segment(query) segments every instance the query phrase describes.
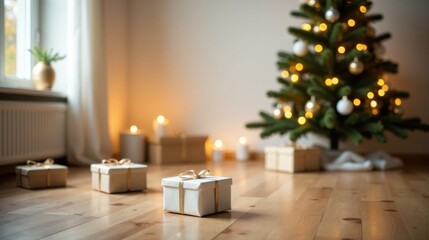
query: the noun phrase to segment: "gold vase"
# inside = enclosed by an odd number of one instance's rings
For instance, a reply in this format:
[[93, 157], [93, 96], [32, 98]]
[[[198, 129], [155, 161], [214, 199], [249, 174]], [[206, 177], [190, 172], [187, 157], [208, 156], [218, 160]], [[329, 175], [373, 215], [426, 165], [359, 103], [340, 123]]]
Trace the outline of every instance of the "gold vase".
[[34, 86], [36, 90], [50, 90], [52, 87], [54, 83], [55, 79], [55, 72], [53, 68], [48, 64], [44, 62], [38, 62], [34, 67], [32, 73], [32, 78]]

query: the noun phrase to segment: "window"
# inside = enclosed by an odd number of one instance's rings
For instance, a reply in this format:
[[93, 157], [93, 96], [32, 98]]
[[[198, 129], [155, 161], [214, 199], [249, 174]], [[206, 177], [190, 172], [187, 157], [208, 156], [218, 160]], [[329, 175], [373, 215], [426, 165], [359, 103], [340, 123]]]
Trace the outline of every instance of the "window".
[[31, 87], [31, 70], [34, 63], [32, 60], [31, 54], [28, 50], [32, 48], [32, 46], [39, 44], [38, 37], [38, 0], [0, 0], [0, 60], [0, 86], [17, 87]]

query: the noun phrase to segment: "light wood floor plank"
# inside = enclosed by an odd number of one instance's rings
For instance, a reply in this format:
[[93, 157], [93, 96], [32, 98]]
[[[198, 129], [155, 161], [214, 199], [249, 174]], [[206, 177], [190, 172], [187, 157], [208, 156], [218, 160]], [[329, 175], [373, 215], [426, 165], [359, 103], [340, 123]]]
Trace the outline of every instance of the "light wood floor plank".
[[[402, 170], [361, 172], [310, 172], [293, 174], [265, 170], [263, 161], [251, 161], [245, 162], [225, 161], [195, 164], [164, 166], [149, 166], [147, 176], [148, 190], [141, 192], [106, 194], [92, 190], [89, 167], [69, 167], [68, 187], [51, 189], [29, 190], [16, 187], [14, 175], [0, 175], [0, 239], [179, 239], [354, 239], [429, 239], [429, 164], [416, 164], [406, 165]], [[209, 169], [213, 175], [233, 176], [233, 184], [231, 191], [232, 210], [202, 218], [164, 212], [162, 208], [162, 193], [161, 178], [173, 176], [190, 169]]]

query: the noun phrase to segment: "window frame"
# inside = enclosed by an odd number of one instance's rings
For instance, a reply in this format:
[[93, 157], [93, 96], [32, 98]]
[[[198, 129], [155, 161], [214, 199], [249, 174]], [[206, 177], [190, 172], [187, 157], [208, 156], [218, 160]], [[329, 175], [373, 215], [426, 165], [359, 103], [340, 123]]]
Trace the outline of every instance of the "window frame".
[[[39, 18], [40, 0], [31, 0], [26, 2], [30, 4], [30, 6], [25, 8], [25, 24], [29, 24], [29, 32], [24, 30], [24, 34], [29, 34], [30, 38], [25, 37], [22, 42], [16, 43], [23, 46], [21, 48], [17, 47], [17, 55], [25, 57], [21, 58], [17, 58], [17, 71], [19, 66], [22, 68], [23, 65], [25, 73], [30, 77], [9, 77], [5, 75], [5, 67], [4, 60], [5, 46], [3, 41], [5, 32], [4, 26], [5, 22], [4, 9], [4, 0], [0, 0], [0, 40], [1, 38], [0, 45], [0, 87], [26, 88], [33, 89], [33, 85], [31, 80], [31, 73], [32, 67], [35, 63], [35, 62], [26, 48], [26, 46], [40, 46], [40, 23]], [[17, 26], [17, 34], [20, 30], [22, 33], [22, 26]], [[28, 57], [30, 57], [31, 61], [27, 61]]]

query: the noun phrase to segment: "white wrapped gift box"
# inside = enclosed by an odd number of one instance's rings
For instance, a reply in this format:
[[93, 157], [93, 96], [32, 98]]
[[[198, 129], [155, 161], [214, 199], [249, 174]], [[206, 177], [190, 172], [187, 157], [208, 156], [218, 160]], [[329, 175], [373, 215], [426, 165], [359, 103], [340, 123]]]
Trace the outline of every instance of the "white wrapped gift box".
[[140, 191], [146, 189], [146, 177], [147, 165], [141, 164], [131, 163], [129, 164], [118, 165], [102, 164], [91, 164], [92, 182], [92, 188], [99, 191], [109, 193], [117, 193], [131, 191]]
[[179, 177], [162, 178], [163, 192], [163, 207], [165, 211], [197, 216], [203, 216], [219, 212], [222, 212], [231, 209], [231, 192], [232, 178], [228, 177], [210, 177], [188, 180], [184, 180]]
[[320, 169], [320, 150], [317, 148], [299, 148], [291, 146], [286, 146], [282, 147], [267, 147], [264, 149], [265, 155], [265, 168], [269, 170], [274, 170], [295, 173], [293, 172], [312, 171], [316, 171]]
[[66, 186], [68, 169], [67, 167], [62, 165], [56, 164], [50, 165], [43, 165], [39, 166], [35, 165], [29, 165], [17, 166], [15, 169], [17, 186], [20, 186], [28, 189], [32, 189], [54, 187], [62, 187]]

